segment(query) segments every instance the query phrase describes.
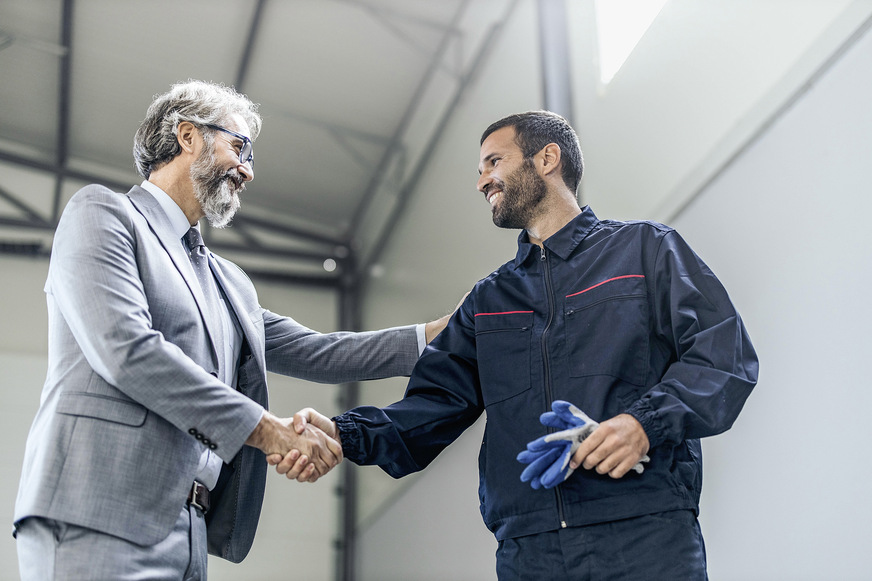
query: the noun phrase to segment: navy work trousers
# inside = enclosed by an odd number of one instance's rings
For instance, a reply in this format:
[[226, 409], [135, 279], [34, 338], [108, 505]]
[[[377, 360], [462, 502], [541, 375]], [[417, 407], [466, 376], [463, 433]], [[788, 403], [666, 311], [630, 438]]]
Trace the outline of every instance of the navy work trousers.
[[606, 523], [563, 529], [500, 541], [497, 551], [497, 574], [500, 581], [521, 580], [626, 581], [707, 581], [705, 548], [699, 525], [694, 512], [689, 510], [676, 510]]

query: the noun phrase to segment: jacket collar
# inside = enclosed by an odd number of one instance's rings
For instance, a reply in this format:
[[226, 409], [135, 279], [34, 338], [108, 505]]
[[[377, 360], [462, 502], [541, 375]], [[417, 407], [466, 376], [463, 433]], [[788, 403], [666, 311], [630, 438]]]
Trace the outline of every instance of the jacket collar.
[[[599, 222], [593, 211], [589, 206], [585, 206], [580, 214], [574, 218], [560, 230], [544, 241], [544, 246], [563, 260], [567, 260], [577, 247]], [[527, 231], [523, 229], [518, 238], [518, 251], [514, 262], [516, 267], [520, 267], [534, 251], [538, 255], [539, 247], [529, 241]]]

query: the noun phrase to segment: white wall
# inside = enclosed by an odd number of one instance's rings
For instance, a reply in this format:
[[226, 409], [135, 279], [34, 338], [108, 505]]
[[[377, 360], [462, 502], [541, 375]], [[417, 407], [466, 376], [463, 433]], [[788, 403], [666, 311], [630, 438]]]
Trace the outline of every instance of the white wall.
[[[866, 417], [872, 398], [862, 364], [872, 348], [872, 313], [866, 297], [872, 282], [872, 234], [866, 220], [872, 213], [867, 174], [872, 151], [872, 35], [866, 34], [805, 96], [729, 166], [673, 223], [725, 282], [745, 320], [761, 358], [761, 381], [732, 431], [705, 441], [705, 478], [701, 521], [707, 541], [711, 578], [719, 581], [869, 579], [872, 571], [868, 542], [872, 535], [872, 505], [865, 495], [872, 472], [864, 451], [872, 433]], [[454, 277], [459, 288], [467, 288], [513, 254], [514, 242], [496, 231], [473, 189], [478, 133], [490, 122], [511, 111], [487, 111], [487, 91], [515, 91], [515, 112], [538, 105], [526, 82], [536, 79], [535, 66], [520, 59], [524, 49], [508, 34], [495, 52], [501, 55], [476, 82], [455, 120], [385, 258], [386, 276], [375, 284], [366, 308], [372, 313], [396, 308], [392, 292], [415, 292], [423, 301], [446, 302], [427, 287], [427, 276]], [[367, 520], [361, 539], [361, 579], [493, 579], [494, 544], [472, 504], [475, 496], [479, 425], [451, 447], [409, 486], [398, 486], [394, 505], [381, 505], [379, 514]], [[525, 7], [516, 19], [529, 22]]]
[[872, 400], [864, 363], [872, 347], [872, 309], [867, 298], [872, 284], [872, 232], [867, 221], [872, 214], [868, 172], [872, 151], [872, 34], [867, 33], [808, 93], [751, 146], [674, 222], [678, 228], [721, 277], [744, 316], [761, 359], [761, 381], [732, 432], [704, 442], [707, 465], [701, 518], [709, 547], [712, 578], [727, 580], [858, 580], [872, 577], [869, 541], [872, 537], [872, 505], [867, 496], [872, 469], [864, 454], [872, 432], [867, 416]]

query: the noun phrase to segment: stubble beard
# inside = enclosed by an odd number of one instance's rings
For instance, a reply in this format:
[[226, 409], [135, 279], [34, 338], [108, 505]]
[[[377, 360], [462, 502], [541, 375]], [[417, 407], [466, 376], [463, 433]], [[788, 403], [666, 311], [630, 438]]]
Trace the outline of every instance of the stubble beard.
[[199, 203], [206, 219], [213, 228], [224, 228], [229, 224], [241, 205], [238, 193], [244, 189], [244, 183], [238, 171], [234, 168], [224, 172], [215, 159], [213, 147], [206, 147], [198, 159], [191, 165], [190, 174], [194, 190], [195, 197]]
[[539, 205], [545, 198], [547, 194], [547, 185], [543, 178], [537, 174], [531, 160], [526, 158], [522, 165], [503, 182], [496, 184], [502, 188], [502, 198], [498, 204], [493, 210], [493, 222], [497, 227], [509, 229], [523, 229], [527, 227], [539, 211]]

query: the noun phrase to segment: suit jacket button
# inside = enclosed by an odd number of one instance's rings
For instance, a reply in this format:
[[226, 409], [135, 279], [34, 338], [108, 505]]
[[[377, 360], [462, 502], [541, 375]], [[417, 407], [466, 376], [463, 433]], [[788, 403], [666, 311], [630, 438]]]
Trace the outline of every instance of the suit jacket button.
[[217, 449], [218, 445], [214, 443], [211, 443], [207, 446], [212, 450], [213, 450]]
[[190, 428], [188, 431], [188, 433], [192, 435], [196, 435], [198, 433], [196, 429], [194, 428]]
[[199, 433], [198, 432], [195, 436], [196, 439], [203, 442], [204, 438], [203, 434]]

